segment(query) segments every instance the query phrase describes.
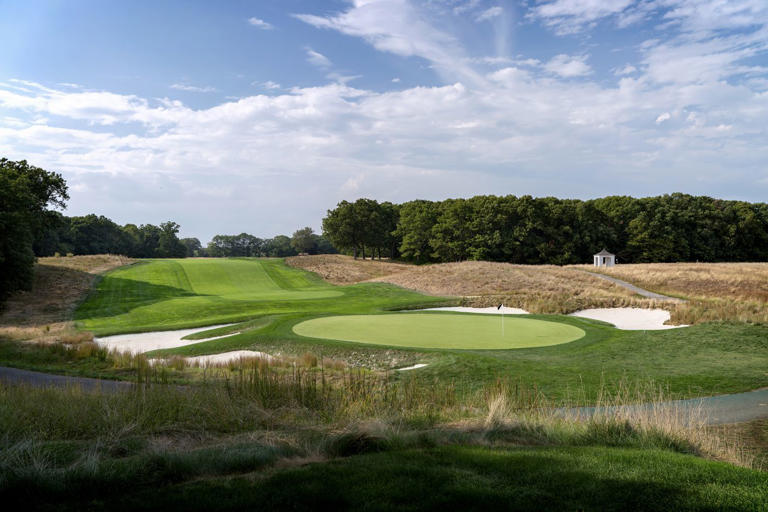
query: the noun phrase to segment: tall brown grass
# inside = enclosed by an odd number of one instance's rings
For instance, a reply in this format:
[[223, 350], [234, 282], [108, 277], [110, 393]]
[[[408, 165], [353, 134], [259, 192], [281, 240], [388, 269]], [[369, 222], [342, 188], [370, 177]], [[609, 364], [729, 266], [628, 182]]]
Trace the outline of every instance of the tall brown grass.
[[117, 255], [91, 255], [85, 256], [40, 258], [35, 267], [33, 287], [30, 291], [19, 292], [10, 297], [0, 315], [0, 337], [20, 341], [78, 343], [92, 340], [89, 334], [79, 334], [71, 320], [73, 311], [90, 290], [95, 280], [100, 273], [129, 263], [133, 260]]
[[414, 267], [410, 265], [392, 262], [388, 260], [355, 259], [351, 256], [337, 255], [317, 255], [290, 257], [285, 260], [287, 265], [316, 273], [329, 282], [342, 285], [355, 283], [404, 271]]
[[755, 458], [732, 440], [719, 434], [717, 428], [707, 426], [701, 409], [676, 407], [640, 407], [627, 404], [671, 399], [662, 387], [649, 383], [619, 386], [612, 394], [605, 393], [593, 404], [596, 410], [590, 415], [547, 400], [538, 390], [515, 380], [501, 380], [474, 391], [458, 392], [455, 388], [424, 385], [413, 379], [389, 379], [365, 371], [345, 369], [335, 381], [327, 378], [323, 371], [296, 367], [287, 370], [254, 363], [222, 378], [210, 379], [202, 385], [185, 387], [142, 385], [131, 391], [111, 394], [87, 393], [77, 388], [45, 389], [0, 385], [0, 428], [4, 433], [3, 444], [63, 439], [111, 439], [141, 436], [203, 436], [228, 436], [248, 432], [259, 437], [287, 440], [308, 455], [337, 456], [417, 442], [430, 444], [527, 445], [593, 445], [661, 448], [708, 457], [754, 468]]
[[690, 324], [715, 321], [728, 321], [762, 323], [768, 322], [768, 263], [663, 263], [659, 264], [638, 264], [620, 265], [605, 269], [599, 269], [600, 272], [631, 282], [636, 285], [659, 293], [688, 299], [686, 303], [672, 305], [668, 306], [674, 323]]

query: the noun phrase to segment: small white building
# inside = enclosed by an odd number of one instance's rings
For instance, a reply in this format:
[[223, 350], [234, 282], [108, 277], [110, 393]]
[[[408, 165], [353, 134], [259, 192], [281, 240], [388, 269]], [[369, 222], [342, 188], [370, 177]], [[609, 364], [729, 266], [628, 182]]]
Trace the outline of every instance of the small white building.
[[594, 255], [594, 267], [613, 267], [616, 263], [616, 259], [615, 255], [609, 252], [605, 249]]

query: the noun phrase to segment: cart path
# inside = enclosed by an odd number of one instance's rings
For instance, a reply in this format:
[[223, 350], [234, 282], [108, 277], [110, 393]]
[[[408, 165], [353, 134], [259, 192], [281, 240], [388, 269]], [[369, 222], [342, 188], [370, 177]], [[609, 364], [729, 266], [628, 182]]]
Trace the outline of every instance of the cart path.
[[588, 418], [596, 414], [605, 415], [614, 412], [620, 412], [631, 415], [636, 412], [642, 412], [653, 411], [662, 415], [670, 414], [684, 419], [692, 411], [695, 418], [700, 418], [706, 425], [714, 425], [746, 422], [757, 419], [768, 418], [768, 388], [763, 388], [747, 392], [690, 399], [620, 406], [565, 408], [558, 409], [563, 415]]
[[578, 269], [581, 271], [602, 279], [609, 281], [642, 296], [653, 299], [672, 302], [687, 302], [683, 299], [663, 295], [643, 289], [623, 280], [603, 274], [586, 270]]
[[4, 384], [16, 384], [27, 385], [37, 387], [78, 387], [88, 391], [100, 391], [113, 392], [133, 389], [134, 384], [126, 381], [119, 381], [82, 377], [59, 375], [7, 367], [0, 367], [0, 381]]
[[[567, 408], [557, 409], [565, 415], [588, 418], [597, 413], [603, 414], [618, 410], [629, 412], [645, 410], [676, 411], [684, 417], [686, 412], [698, 410], [705, 423], [712, 425], [744, 422], [756, 419], [768, 418], [768, 387], [753, 391], [709, 397], [644, 404], [597, 408], [593, 407]], [[0, 366], [0, 384], [18, 384], [39, 387], [79, 387], [89, 391], [117, 392], [134, 389], [134, 384], [130, 382], [57, 375]]]

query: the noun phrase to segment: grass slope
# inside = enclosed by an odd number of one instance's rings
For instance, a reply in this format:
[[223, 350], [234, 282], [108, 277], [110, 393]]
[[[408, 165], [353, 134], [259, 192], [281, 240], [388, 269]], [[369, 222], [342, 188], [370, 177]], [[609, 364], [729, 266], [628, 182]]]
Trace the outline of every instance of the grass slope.
[[390, 286], [369, 285], [347, 288], [338, 288], [324, 282], [312, 274], [285, 266], [280, 260], [258, 259], [187, 260], [152, 260], [115, 270], [99, 283], [93, 295], [77, 310], [75, 318], [82, 327], [100, 335], [159, 330], [168, 330], [240, 321], [261, 315], [302, 312], [375, 311], [385, 307], [408, 307], [442, 300], [434, 297], [427, 297]]
[[766, 473], [662, 450], [584, 446], [499, 448], [456, 446], [386, 451], [300, 466], [274, 470], [275, 459], [291, 454], [287, 449], [247, 445], [215, 448], [149, 458], [128, 458], [91, 476], [85, 470], [68, 478], [64, 485], [36, 485], [12, 480], [3, 500], [10, 505], [55, 510], [80, 510], [85, 506], [121, 510], [209, 511], [254, 509], [263, 510], [368, 510], [372, 511], [471, 510], [483, 511], [496, 510], [700, 510], [767, 511], [768, 477]]
[[238, 479], [196, 482], [174, 488], [163, 501], [164, 508], [183, 510], [183, 504], [215, 510], [256, 505], [273, 510], [469, 510], [723, 510], [765, 510], [768, 497], [768, 474], [663, 451], [590, 447], [488, 449], [477, 447], [454, 446], [422, 450], [409, 450], [367, 455], [278, 472], [270, 478], [260, 482]]

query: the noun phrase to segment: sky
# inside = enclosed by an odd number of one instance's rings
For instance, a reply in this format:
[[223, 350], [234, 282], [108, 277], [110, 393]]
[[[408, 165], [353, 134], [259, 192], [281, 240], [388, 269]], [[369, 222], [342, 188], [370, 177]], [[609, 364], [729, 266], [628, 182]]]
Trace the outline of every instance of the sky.
[[262, 237], [287, 234], [307, 225], [319, 232], [323, 215], [340, 201], [365, 197], [394, 202], [506, 194], [588, 199], [608, 195], [648, 196], [676, 192], [752, 201], [768, 199], [768, 2], [761, 0], [300, 0], [202, 1], [0, 0], [0, 155], [63, 174], [70, 187], [67, 215], [100, 214], [122, 224], [179, 222], [182, 236], [208, 241], [213, 235], [246, 232]]

